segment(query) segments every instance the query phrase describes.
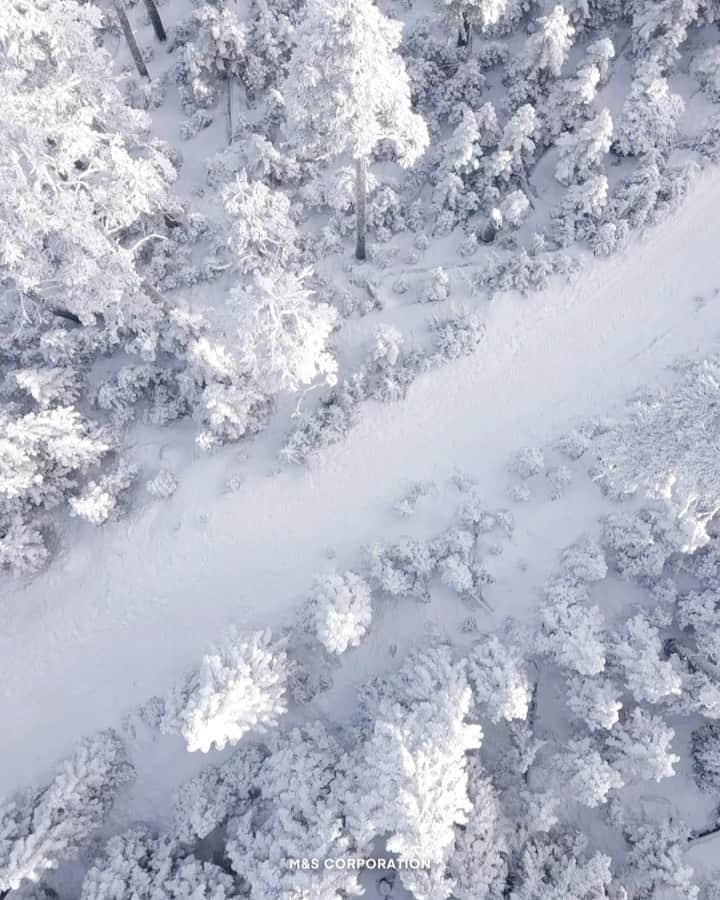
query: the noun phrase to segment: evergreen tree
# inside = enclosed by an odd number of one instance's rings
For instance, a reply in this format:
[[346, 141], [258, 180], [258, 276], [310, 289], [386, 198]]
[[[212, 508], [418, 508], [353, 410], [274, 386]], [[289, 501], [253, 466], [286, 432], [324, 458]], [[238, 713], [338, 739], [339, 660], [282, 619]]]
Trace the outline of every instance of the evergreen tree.
[[0, 808], [0, 892], [19, 888], [26, 880], [37, 881], [46, 870], [56, 868], [60, 862], [75, 857], [105, 821], [121, 788], [133, 779], [134, 771], [127, 759], [124, 746], [116, 733], [108, 729], [83, 741], [70, 759], [64, 762], [48, 786], [21, 794]]
[[282, 644], [273, 644], [269, 631], [244, 634], [231, 628], [223, 643], [204, 657], [199, 670], [193, 672], [167, 696], [161, 727], [166, 733], [180, 733], [185, 740], [189, 751], [207, 752], [214, 746], [220, 749], [238, 742], [249, 730], [269, 728], [286, 710], [287, 659]]
[[[362, 750], [363, 763], [358, 768], [356, 793], [351, 811], [351, 830], [363, 844], [380, 835], [388, 834], [387, 849], [402, 858], [430, 860], [440, 879], [454, 846], [455, 826], [465, 824], [472, 806], [467, 795], [467, 752], [480, 746], [482, 732], [479, 726], [466, 722], [473, 701], [462, 663], [453, 663], [449, 648], [439, 647], [423, 654], [417, 653], [410, 656], [394, 680], [380, 689], [372, 710], [373, 718], [368, 739]], [[401, 874], [404, 885], [420, 900], [437, 900], [450, 894], [450, 885], [443, 882], [416, 880], [415, 871], [403, 870]]]
[[637, 706], [626, 720], [615, 725], [607, 737], [607, 744], [610, 758], [627, 783], [637, 780], [652, 780], [657, 782], [676, 773], [673, 767], [680, 761], [680, 757], [669, 751], [675, 732], [659, 717]]
[[288, 121], [303, 150], [327, 159], [349, 154], [356, 166], [357, 258], [364, 259], [366, 255], [366, 218], [367, 163], [380, 141], [392, 143], [399, 163], [410, 166], [424, 150], [428, 142], [428, 133], [424, 122], [411, 108], [409, 80], [402, 61], [396, 51], [400, 41], [401, 25], [386, 18], [370, 0], [309, 0], [297, 33], [297, 44], [282, 91], [286, 102]]
[[558, 181], [566, 185], [582, 182], [597, 173], [604, 157], [611, 148], [613, 124], [608, 109], [603, 109], [574, 133], [565, 133], [560, 136], [557, 142], [561, 153], [554, 173]]
[[108, 840], [104, 853], [89, 870], [82, 885], [80, 900], [113, 900], [175, 898], [179, 900], [236, 900], [242, 896], [233, 878], [216, 865], [197, 859], [188, 850], [168, 836], [156, 837], [145, 828], [136, 828]]
[[663, 153], [669, 149], [677, 133], [679, 120], [684, 110], [684, 102], [679, 95], [670, 93], [669, 86], [657, 63], [652, 61], [644, 63], [638, 67], [628, 96], [623, 106], [622, 113], [618, 126], [614, 147], [617, 152], [623, 155], [640, 155], [656, 149]]

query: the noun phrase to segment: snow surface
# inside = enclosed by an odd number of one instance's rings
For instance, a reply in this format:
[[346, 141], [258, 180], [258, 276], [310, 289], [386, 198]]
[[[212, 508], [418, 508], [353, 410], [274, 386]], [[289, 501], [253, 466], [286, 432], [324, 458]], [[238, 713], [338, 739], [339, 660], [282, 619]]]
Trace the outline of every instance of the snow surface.
[[[720, 172], [701, 174], [684, 207], [672, 218], [611, 260], [590, 263], [573, 286], [557, 285], [528, 299], [503, 295], [487, 307], [487, 336], [478, 353], [418, 379], [400, 404], [364, 404], [361, 422], [342, 443], [321, 453], [309, 469], [287, 468], [268, 473], [266, 435], [247, 447], [247, 460], [238, 463], [238, 448], [228, 448], [179, 472], [180, 486], [173, 498], [147, 507], [117, 524], [86, 532], [47, 572], [27, 583], [2, 581], [0, 654], [1, 796], [41, 777], [87, 732], [119, 722], [135, 705], [168, 688], [230, 624], [276, 627], [289, 622], [312, 578], [332, 563], [342, 567], [354, 564], [362, 544], [407, 533], [410, 526], [389, 511], [404, 483], [429, 479], [444, 481], [457, 470], [472, 475], [486, 492], [489, 504], [502, 502], [507, 459], [519, 446], [545, 444], [581, 416], [615, 412], [636, 387], [662, 376], [662, 368], [681, 355], [698, 356], [716, 348], [720, 276], [717, 236], [709, 227], [720, 203]], [[502, 577], [494, 587], [506, 616], [535, 601], [533, 594], [556, 563], [558, 550], [586, 528], [602, 498], [592, 490], [576, 510], [525, 511], [512, 553], [530, 560], [527, 591], [503, 591]], [[191, 436], [182, 429], [148, 434], [146, 452], [160, 461], [186, 458]], [[222, 484], [240, 465], [244, 480], [237, 491], [224, 494]], [[141, 774], [136, 792], [157, 784], [160, 764], [157, 772]], [[145, 801], [149, 810], [161, 798], [151, 792]]]

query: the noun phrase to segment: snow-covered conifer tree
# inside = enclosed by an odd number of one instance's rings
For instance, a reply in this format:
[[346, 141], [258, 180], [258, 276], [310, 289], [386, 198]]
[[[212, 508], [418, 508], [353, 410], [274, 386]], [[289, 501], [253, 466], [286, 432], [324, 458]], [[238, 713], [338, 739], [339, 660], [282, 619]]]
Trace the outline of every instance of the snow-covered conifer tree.
[[502, 812], [498, 796], [490, 778], [484, 774], [476, 758], [469, 767], [468, 794], [472, 803], [472, 810], [468, 813], [467, 824], [456, 826], [455, 846], [448, 861], [448, 874], [453, 885], [452, 896], [458, 900], [474, 900], [478, 897], [495, 896], [494, 891], [500, 889], [507, 875], [507, 840], [502, 828]]
[[258, 770], [268, 756], [268, 750], [263, 745], [242, 745], [226, 760], [218, 766], [209, 766], [183, 784], [176, 793], [174, 804], [174, 832], [180, 841], [188, 845], [205, 838], [217, 829], [224, 828], [232, 817], [246, 813], [253, 801]]
[[230, 91], [233, 78], [245, 83], [248, 64], [247, 29], [234, 5], [211, 3], [202, 4], [192, 15], [196, 33], [193, 40], [183, 46], [180, 55], [179, 64], [182, 80], [188, 84], [195, 103], [202, 107], [210, 106], [216, 101], [218, 85], [224, 82], [226, 90]]
[[661, 717], [648, 712], [637, 706], [625, 721], [620, 722], [613, 727], [607, 738], [607, 746], [610, 758], [627, 783], [637, 780], [650, 780], [658, 782], [675, 774], [674, 766], [680, 761], [680, 757], [671, 752], [671, 743], [675, 733], [673, 729], [667, 725]]
[[592, 119], [587, 122], [575, 133], [564, 133], [558, 138], [559, 158], [554, 175], [560, 183], [568, 185], [574, 182], [583, 182], [598, 171], [604, 157], [609, 152], [612, 142], [613, 124], [609, 110], [603, 109]]
[[720, 47], [715, 45], [694, 56], [691, 66], [691, 71], [699, 81], [705, 93], [715, 102], [720, 101]]
[[370, 588], [363, 578], [351, 571], [343, 573], [332, 573], [317, 579], [313, 589], [311, 601], [313, 618], [318, 639], [329, 652], [338, 655], [344, 653], [347, 648], [357, 646], [363, 640], [372, 620], [372, 597]]
[[497, 637], [493, 636], [474, 647], [468, 658], [468, 676], [472, 687], [475, 701], [482, 709], [486, 709], [491, 721], [496, 722], [501, 720], [522, 719], [526, 718], [532, 697], [532, 688], [519, 653], [512, 647], [502, 644]]
[[693, 732], [691, 746], [693, 766], [696, 782], [701, 789], [716, 795], [720, 787], [720, 725], [716, 720], [705, 723]]
[[592, 113], [592, 105], [597, 95], [600, 83], [600, 73], [596, 65], [579, 66], [575, 75], [557, 80], [553, 83], [541, 108], [541, 127], [540, 132], [542, 143], [548, 146], [565, 131], [577, 131]]
[[632, 846], [627, 856], [622, 879], [636, 897], [651, 896], [667, 896], [677, 900], [698, 900], [698, 890], [693, 880], [693, 869], [685, 860], [688, 836], [688, 828], [675, 817], [656, 823], [640, 823], [624, 829], [626, 839]]
[[287, 661], [282, 643], [273, 643], [269, 631], [245, 634], [231, 628], [223, 643], [204, 657], [201, 666], [168, 694], [161, 729], [167, 733], [180, 733], [186, 741], [188, 750], [207, 752], [214, 746], [220, 749], [236, 743], [250, 730], [271, 728], [286, 710]]
[[568, 797], [581, 804], [590, 807], [596, 807], [605, 803], [611, 791], [621, 788], [624, 783], [622, 775], [604, 759], [589, 738], [570, 740], [553, 761], [553, 772], [556, 778], [556, 789], [560, 797]]
[[605, 174], [594, 174], [581, 182], [571, 184], [556, 207], [551, 211], [552, 235], [561, 247], [571, 246], [575, 241], [591, 238], [597, 229], [598, 223], [608, 203], [608, 180]]
[[[387, 849], [403, 859], [427, 859], [441, 872], [451, 854], [455, 839], [454, 827], [465, 823], [471, 807], [467, 794], [466, 753], [480, 745], [482, 734], [480, 727], [465, 721], [471, 710], [472, 696], [465, 676], [464, 663], [454, 663], [448, 647], [439, 647], [409, 656], [394, 682], [381, 688], [372, 713], [369, 738], [362, 749], [363, 765], [358, 767], [356, 793], [350, 814], [350, 830], [364, 843], [379, 835], [388, 834]], [[403, 869], [402, 882], [420, 900], [432, 900], [422, 889], [422, 881], [414, 882], [415, 872]], [[449, 895], [448, 885], [443, 893], [431, 895], [433, 900]]]
[[538, 652], [552, 656], [559, 665], [583, 675], [595, 675], [603, 671], [605, 664], [605, 649], [603, 637], [603, 617], [598, 607], [586, 605], [589, 595], [585, 587], [571, 584], [561, 578], [551, 582], [546, 590], [546, 601], [540, 611], [540, 629], [536, 637], [536, 647]]
[[487, 169], [489, 176], [498, 178], [503, 182], [509, 182], [514, 176], [522, 178], [526, 173], [526, 169], [535, 152], [538, 122], [536, 112], [532, 105], [526, 104], [519, 108], [507, 122], [503, 130], [496, 153], [488, 158]]
[[622, 704], [619, 698], [621, 692], [610, 680], [594, 677], [584, 677], [575, 675], [568, 680], [567, 704], [569, 708], [574, 715], [583, 720], [591, 731], [612, 728], [618, 720]]
[[469, 43], [472, 27], [478, 27], [484, 31], [498, 23], [508, 9], [509, 4], [508, 0], [436, 0], [438, 6], [450, 25], [456, 29], [458, 34], [458, 46], [464, 46]]
[[270, 188], [261, 181], [250, 181], [244, 171], [223, 189], [223, 202], [230, 221], [228, 245], [232, 254], [233, 264], [244, 274], [258, 269], [262, 272], [274, 271], [288, 266], [296, 254], [297, 229], [291, 217], [289, 197], [282, 191]]
[[553, 900], [560, 897], [575, 900], [599, 900], [610, 896], [609, 891], [612, 879], [611, 858], [599, 852], [588, 858], [586, 852], [587, 840], [580, 835], [562, 834], [534, 835], [515, 856], [510, 876], [513, 887], [511, 897], [515, 900]]
[[315, 301], [312, 292], [305, 285], [306, 273], [295, 274], [291, 272], [263, 273], [255, 271], [251, 282], [234, 291], [232, 297], [238, 328], [238, 356], [242, 370], [249, 373], [261, 390], [270, 395], [283, 391], [296, 391], [320, 379], [331, 385], [336, 381], [337, 363], [326, 343], [337, 322], [337, 312], [327, 304]]
[[[77, 492], [84, 474], [103, 459], [110, 449], [103, 431], [89, 423], [71, 406], [59, 406], [21, 415], [11, 415], [0, 409], [0, 527], [0, 567], [32, 569], [30, 557], [19, 553], [19, 539], [24, 523], [40, 509], [52, 509]], [[15, 541], [10, 540], [13, 528], [19, 531]], [[23, 557], [29, 565], [20, 565]]]
[[634, 0], [632, 7], [632, 39], [634, 52], [638, 57], [656, 62], [666, 71], [679, 59], [679, 48], [686, 39], [688, 28], [697, 17], [701, 0]]
[[216, 865], [196, 858], [184, 847], [168, 836], [157, 837], [144, 828], [135, 828], [109, 840], [102, 855], [89, 870], [82, 885], [80, 900], [127, 900], [131, 898], [184, 898], [196, 900], [233, 900], [242, 896], [233, 878]]
[[305, 150], [330, 159], [349, 153], [356, 165], [357, 258], [365, 259], [366, 207], [366, 169], [369, 158], [380, 141], [392, 143], [400, 164], [410, 165], [422, 154], [428, 142], [428, 133], [424, 121], [411, 108], [409, 80], [402, 61], [396, 51], [400, 40], [401, 24], [386, 18], [370, 0], [309, 0], [297, 32], [297, 47], [289, 65], [289, 73], [282, 89], [290, 125]]
[[[356, 848], [345, 824], [346, 804], [353, 801], [348, 794], [350, 783], [350, 760], [338, 743], [318, 722], [304, 728], [276, 733], [268, 744], [269, 753], [255, 774], [252, 785], [253, 802], [232, 821], [226, 852], [235, 871], [249, 884], [252, 896], [258, 900], [281, 900], [292, 897], [307, 897], [316, 900], [331, 900], [360, 893], [357, 871], [343, 868], [290, 868], [289, 860], [340, 858], [353, 855]], [[357, 847], [359, 856], [365, 848]]]
[[627, 621], [612, 645], [612, 659], [624, 672], [627, 686], [638, 702], [656, 703], [681, 692], [682, 678], [673, 666], [672, 662], [661, 658], [662, 644], [658, 631], [643, 614], [638, 614]]
[[622, 115], [618, 124], [614, 147], [621, 155], [640, 155], [655, 149], [664, 152], [668, 150], [677, 133], [679, 120], [684, 110], [684, 102], [679, 95], [670, 93], [668, 82], [662, 74], [659, 66], [653, 62], [647, 62], [638, 67], [629, 93], [622, 109]]
[[522, 54], [510, 67], [510, 74], [515, 83], [511, 86], [510, 93], [513, 102], [536, 101], [551, 80], [559, 78], [573, 42], [575, 30], [566, 11], [562, 5], [555, 5], [549, 14], [538, 19], [538, 29], [527, 38]]
[[17, 889], [26, 881], [37, 881], [46, 870], [56, 868], [60, 862], [76, 857], [107, 817], [122, 786], [133, 780], [134, 770], [128, 761], [123, 743], [113, 730], [99, 732], [83, 741], [70, 759], [62, 763], [50, 784], [38, 790], [27, 791], [0, 807], [0, 892]]

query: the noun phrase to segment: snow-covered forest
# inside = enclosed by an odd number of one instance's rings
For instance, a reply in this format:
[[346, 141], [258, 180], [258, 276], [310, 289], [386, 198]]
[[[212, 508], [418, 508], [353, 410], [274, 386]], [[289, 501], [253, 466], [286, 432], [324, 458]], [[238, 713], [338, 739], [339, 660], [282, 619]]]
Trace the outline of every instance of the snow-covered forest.
[[720, 900], [720, 1], [707, 0], [0, 0], [0, 900], [507, 900]]

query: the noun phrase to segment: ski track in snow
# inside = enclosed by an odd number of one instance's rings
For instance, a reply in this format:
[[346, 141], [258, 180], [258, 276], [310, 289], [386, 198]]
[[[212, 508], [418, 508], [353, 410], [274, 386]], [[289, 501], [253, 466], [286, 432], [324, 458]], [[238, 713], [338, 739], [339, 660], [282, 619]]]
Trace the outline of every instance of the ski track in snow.
[[[26, 584], [2, 581], [0, 653], [1, 796], [43, 775], [83, 734], [118, 722], [135, 704], [164, 691], [232, 621], [251, 628], [287, 623], [314, 575], [328, 565], [326, 550], [333, 548], [338, 565], [353, 564], [363, 543], [408, 530], [387, 512], [408, 480], [445, 479], [456, 469], [471, 473], [490, 494], [507, 481], [503, 470], [510, 454], [525, 444], [545, 444], [579, 417], [616, 411], [634, 389], [661, 376], [663, 367], [681, 355], [696, 356], [716, 348], [720, 319], [720, 257], [711, 223], [720, 202], [720, 172], [703, 173], [682, 209], [619, 257], [589, 264], [573, 286], [560, 286], [526, 298], [503, 296], [487, 306], [487, 336], [476, 354], [418, 379], [400, 404], [364, 404], [361, 421], [342, 444], [324, 451], [309, 469], [288, 468], [268, 478], [267, 465], [251, 467], [239, 491], [222, 495], [219, 489], [228, 453], [197, 461], [182, 474], [178, 494], [107, 528], [83, 532], [82, 540], [55, 562], [48, 572]], [[562, 544], [557, 534], [534, 533], [552, 555]]]

